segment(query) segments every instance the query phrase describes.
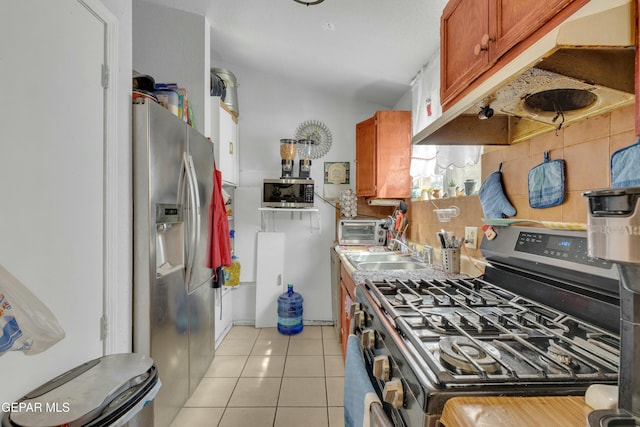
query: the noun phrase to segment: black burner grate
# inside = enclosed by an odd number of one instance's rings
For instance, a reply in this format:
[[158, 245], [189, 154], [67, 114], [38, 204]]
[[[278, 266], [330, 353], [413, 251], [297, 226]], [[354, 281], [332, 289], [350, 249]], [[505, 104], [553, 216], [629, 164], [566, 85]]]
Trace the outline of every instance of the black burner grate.
[[436, 376], [440, 385], [484, 382], [541, 383], [548, 382], [575, 383], [599, 381], [609, 382], [617, 380], [619, 352], [619, 337], [603, 329], [487, 282], [481, 278], [448, 280], [388, 280], [377, 282], [367, 281], [366, 286], [380, 304], [381, 310], [393, 320], [399, 332], [413, 347]]

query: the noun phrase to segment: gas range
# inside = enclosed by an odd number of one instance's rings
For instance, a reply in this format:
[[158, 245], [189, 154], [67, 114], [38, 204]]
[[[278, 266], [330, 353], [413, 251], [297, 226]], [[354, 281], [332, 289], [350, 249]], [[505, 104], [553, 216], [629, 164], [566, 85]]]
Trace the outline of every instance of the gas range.
[[481, 248], [489, 263], [484, 275], [478, 278], [365, 281], [356, 287], [356, 304], [352, 322], [353, 330], [361, 339], [365, 363], [370, 370], [370, 379], [384, 403], [385, 410], [396, 426], [436, 426], [447, 398], [464, 395], [582, 395], [590, 384], [617, 384], [620, 357], [618, 283], [617, 272], [611, 264], [586, 256], [586, 235], [582, 232], [512, 227], [498, 228], [496, 241], [485, 241]]

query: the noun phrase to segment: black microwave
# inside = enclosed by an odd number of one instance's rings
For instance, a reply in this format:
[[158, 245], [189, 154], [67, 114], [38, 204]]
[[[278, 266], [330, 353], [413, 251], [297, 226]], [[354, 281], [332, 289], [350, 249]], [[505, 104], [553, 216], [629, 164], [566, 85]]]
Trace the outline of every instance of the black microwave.
[[282, 178], [280, 179], [264, 179], [263, 184], [262, 203], [262, 207], [283, 208], [309, 208], [314, 206], [314, 181], [310, 179], [294, 178]]

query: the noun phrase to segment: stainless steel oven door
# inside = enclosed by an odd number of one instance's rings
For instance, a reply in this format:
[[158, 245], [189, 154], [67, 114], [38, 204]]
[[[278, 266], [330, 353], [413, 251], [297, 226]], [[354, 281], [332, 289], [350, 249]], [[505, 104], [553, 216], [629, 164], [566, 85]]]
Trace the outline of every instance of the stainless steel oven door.
[[423, 406], [427, 395], [421, 384], [427, 378], [417, 378], [423, 373], [417, 373], [410, 367], [418, 361], [406, 359], [407, 350], [402, 339], [387, 318], [379, 312], [367, 291], [359, 286], [356, 289], [356, 298], [359, 308], [355, 310], [353, 318], [353, 332], [361, 341], [364, 362], [372, 384], [383, 404], [384, 411], [396, 427], [435, 427], [439, 415], [430, 417], [426, 415]]

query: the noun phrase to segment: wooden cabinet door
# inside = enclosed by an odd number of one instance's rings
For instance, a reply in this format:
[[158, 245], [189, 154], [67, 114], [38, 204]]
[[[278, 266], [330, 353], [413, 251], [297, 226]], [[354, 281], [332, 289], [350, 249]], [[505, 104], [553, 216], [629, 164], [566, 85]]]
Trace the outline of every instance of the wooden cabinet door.
[[340, 318], [340, 341], [342, 350], [343, 360], [346, 355], [346, 347], [350, 329], [350, 324], [351, 318], [349, 313], [351, 305], [355, 300], [355, 284], [351, 276], [343, 265], [341, 263], [340, 272], [340, 288], [341, 292], [340, 301], [340, 309], [341, 313]]
[[411, 188], [410, 166], [411, 158], [411, 111], [377, 111], [376, 116], [376, 154], [377, 158], [376, 177], [376, 196], [380, 198], [410, 198]]
[[389, 110], [391, 111], [379, 111], [371, 118], [357, 124], [356, 129], [356, 195], [360, 197], [401, 198], [410, 197], [411, 187], [410, 167], [411, 149], [411, 111]]
[[376, 158], [376, 123], [375, 116], [356, 125], [356, 196], [369, 197], [376, 195], [376, 171], [377, 167]]
[[489, 16], [490, 20], [490, 61], [495, 61], [515, 45], [535, 32], [565, 7], [575, 0], [492, 0], [490, 4]]
[[346, 307], [346, 303], [348, 294], [346, 288], [344, 284], [341, 279], [340, 286], [340, 314], [340, 343], [342, 351], [343, 359], [345, 358], [346, 354], [346, 346], [349, 333], [349, 319], [347, 315]]
[[441, 101], [443, 106], [457, 93], [463, 89], [486, 69], [489, 63], [488, 48], [488, 41], [483, 44], [483, 37], [489, 39], [489, 6], [490, 0], [452, 0], [445, 7], [441, 20]]

